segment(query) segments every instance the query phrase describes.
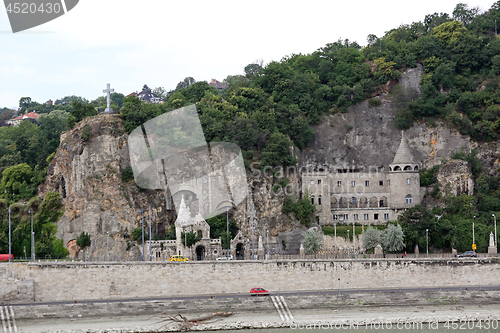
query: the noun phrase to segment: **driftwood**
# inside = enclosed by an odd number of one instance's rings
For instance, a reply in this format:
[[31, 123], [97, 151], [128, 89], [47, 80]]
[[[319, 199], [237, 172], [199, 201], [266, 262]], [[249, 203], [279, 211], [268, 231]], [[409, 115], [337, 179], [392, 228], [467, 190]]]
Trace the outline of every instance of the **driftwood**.
[[207, 321], [217, 317], [227, 317], [233, 315], [233, 312], [217, 312], [210, 315], [208, 315], [196, 318], [191, 319], [187, 319], [187, 318], [180, 314], [174, 315], [169, 315], [169, 318], [165, 320], [174, 322], [179, 323], [181, 324], [180, 329], [182, 330], [186, 330], [203, 322], [206, 323], [210, 323], [216, 321]]

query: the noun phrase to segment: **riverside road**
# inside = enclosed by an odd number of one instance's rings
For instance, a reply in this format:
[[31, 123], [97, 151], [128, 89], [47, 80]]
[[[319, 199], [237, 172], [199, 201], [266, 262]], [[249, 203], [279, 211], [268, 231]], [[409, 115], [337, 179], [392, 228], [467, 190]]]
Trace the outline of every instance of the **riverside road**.
[[[500, 285], [489, 285], [485, 286], [477, 285], [471, 285], [467, 286], [448, 286], [436, 287], [392, 288], [342, 289], [343, 288], [312, 291], [313, 290], [293, 291], [271, 291], [270, 296], [308, 296], [321, 295], [344, 294], [362, 294], [385, 293], [400, 293], [423, 292], [458, 291], [466, 290], [471, 291], [483, 291], [500, 290]], [[230, 294], [221, 293], [217, 294], [191, 295], [166, 296], [162, 297], [144, 297], [124, 298], [102, 299], [76, 300], [60, 301], [50, 302], [10, 303], [2, 304], [9, 306], [35, 306], [58, 305], [81, 304], [119, 303], [134, 302], [161, 301], [188, 300], [199, 299], [197, 300], [209, 299], [232, 298], [265, 297], [268, 296], [253, 296], [248, 293], [232, 293]]]

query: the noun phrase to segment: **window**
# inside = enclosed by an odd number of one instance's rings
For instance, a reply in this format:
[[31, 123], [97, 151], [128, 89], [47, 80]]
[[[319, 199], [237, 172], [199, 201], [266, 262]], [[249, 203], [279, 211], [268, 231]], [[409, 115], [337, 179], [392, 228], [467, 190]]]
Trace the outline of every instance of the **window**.
[[368, 187], [369, 185], [369, 181], [365, 181], [365, 186]]
[[358, 219], [358, 214], [354, 214], [353, 218], [355, 218], [353, 219], [357, 221]]
[[317, 184], [321, 184], [321, 180], [317, 180]]
[[384, 201], [382, 198], [379, 202], [379, 207], [384, 207]]
[[348, 219], [348, 214], [344, 214], [344, 221], [347, 221]]
[[407, 178], [407, 184], [410, 184], [411, 183], [410, 178]]
[[374, 214], [374, 219], [377, 220], [379, 219], [379, 214]]
[[384, 213], [384, 219], [387, 220], [389, 219], [389, 214], [388, 213]]
[[338, 215], [333, 215], [333, 220], [338, 220]]
[[310, 183], [312, 185], [314, 185], [314, 180], [311, 180]]
[[406, 204], [412, 204], [413, 202], [412, 197], [409, 193], [406, 197]]
[[369, 218], [368, 214], [364, 214], [364, 220], [368, 220]]
[[354, 187], [355, 185], [355, 181], [351, 181], [351, 186]]
[[337, 181], [337, 186], [340, 186], [338, 187], [342, 186], [342, 182], [341, 181]]
[[352, 205], [356, 206], [354, 205], [358, 204], [355, 202], [357, 202], [355, 197], [352, 197], [351, 200]]
[[321, 205], [321, 198], [322, 198], [320, 194], [318, 197], [318, 205], [322, 206]]
[[311, 204], [314, 205], [314, 196], [311, 196]]
[[382, 186], [384, 185], [384, 181], [379, 181], [379, 185]]

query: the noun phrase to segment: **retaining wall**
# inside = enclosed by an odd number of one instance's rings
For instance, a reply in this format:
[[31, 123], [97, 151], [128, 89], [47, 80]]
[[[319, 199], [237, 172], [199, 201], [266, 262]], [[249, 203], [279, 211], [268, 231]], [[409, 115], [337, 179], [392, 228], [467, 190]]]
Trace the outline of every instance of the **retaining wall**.
[[224, 293], [248, 293], [252, 287], [263, 287], [272, 291], [335, 289], [339, 287], [339, 279], [342, 288], [366, 288], [471, 285], [499, 285], [500, 259], [451, 259], [433, 260], [388, 259], [384, 260], [343, 260], [339, 261], [325, 260], [250, 261], [206, 262], [176, 262], [86, 263], [82, 262], [36, 263], [12, 263], [7, 267], [21, 279], [34, 279], [34, 301], [75, 300], [182, 295]]

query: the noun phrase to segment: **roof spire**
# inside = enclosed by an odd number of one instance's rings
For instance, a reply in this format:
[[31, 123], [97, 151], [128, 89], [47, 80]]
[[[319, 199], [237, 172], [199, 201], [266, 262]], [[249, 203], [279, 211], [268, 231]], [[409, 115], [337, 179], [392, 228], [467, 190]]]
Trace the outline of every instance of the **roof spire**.
[[401, 141], [398, 149], [395, 156], [394, 160], [392, 164], [414, 164], [413, 157], [409, 148], [408, 147], [404, 138], [404, 131], [401, 131]]

